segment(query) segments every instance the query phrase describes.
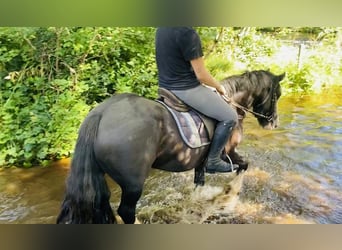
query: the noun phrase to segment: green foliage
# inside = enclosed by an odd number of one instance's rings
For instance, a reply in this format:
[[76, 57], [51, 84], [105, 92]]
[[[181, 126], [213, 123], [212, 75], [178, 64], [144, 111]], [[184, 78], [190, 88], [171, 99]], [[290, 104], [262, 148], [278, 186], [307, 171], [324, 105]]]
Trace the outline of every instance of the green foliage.
[[229, 73], [233, 72], [234, 68], [234, 66], [233, 62], [228, 60], [223, 56], [213, 56], [213, 55], [207, 58], [206, 59], [206, 64], [208, 69], [213, 76], [219, 80], [221, 80], [229, 76]]
[[275, 27], [265, 28], [245, 27], [213, 28], [215, 27], [205, 28], [203, 27], [199, 29], [204, 38], [205, 44], [211, 49], [207, 50], [210, 54], [207, 59], [208, 67], [213, 74], [219, 79], [231, 74], [240, 73], [245, 70], [268, 69], [279, 74], [285, 72], [287, 77], [282, 81], [284, 93], [319, 91], [331, 85], [342, 84], [342, 28], [314, 27], [309, 27], [283, 28]]
[[335, 45], [319, 42], [312, 45], [305, 45], [301, 52], [300, 57], [295, 60], [290, 61], [282, 66], [283, 70], [287, 72], [287, 77], [284, 83], [285, 92], [289, 93], [298, 92], [319, 92], [324, 90], [325, 88], [342, 84], [342, 77], [341, 73], [342, 67], [342, 48], [336, 48]]
[[305, 92], [309, 91], [311, 85], [310, 84], [309, 80], [308, 80], [310, 72], [310, 68], [305, 65], [300, 69], [298, 69], [298, 65], [296, 64], [290, 64], [286, 67], [285, 71], [288, 72], [286, 81], [283, 84], [283, 90], [284, 88], [286, 92]]
[[[41, 92], [32, 91], [32, 89], [40, 89], [34, 86], [21, 85], [14, 89], [0, 111], [1, 128], [0, 141], [1, 150], [0, 165], [15, 165], [28, 167], [34, 164], [47, 164], [49, 160], [56, 159], [69, 155], [76, 140], [77, 129], [81, 121], [85, 116], [89, 109], [82, 99], [81, 92], [76, 90], [71, 89], [72, 84], [66, 80], [55, 80], [50, 82], [40, 84], [46, 86], [41, 88]], [[39, 85], [39, 80], [37, 80], [36, 85]]]
[[0, 166], [7, 166], [14, 165], [28, 167], [37, 164], [46, 164], [50, 161], [70, 155], [76, 140], [78, 128], [90, 108], [116, 92], [132, 92], [151, 98], [156, 97], [157, 90], [156, 71], [154, 60], [154, 28], [102, 28], [98, 27], [74, 28], [0, 28], [0, 128], [2, 132], [0, 136]]

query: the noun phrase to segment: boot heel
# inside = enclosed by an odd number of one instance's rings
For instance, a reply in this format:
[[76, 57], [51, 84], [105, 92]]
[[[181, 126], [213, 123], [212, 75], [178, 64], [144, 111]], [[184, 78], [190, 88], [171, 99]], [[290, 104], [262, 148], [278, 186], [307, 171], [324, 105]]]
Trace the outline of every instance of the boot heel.
[[215, 169], [206, 169], [206, 173], [211, 174], [215, 174], [216, 173]]

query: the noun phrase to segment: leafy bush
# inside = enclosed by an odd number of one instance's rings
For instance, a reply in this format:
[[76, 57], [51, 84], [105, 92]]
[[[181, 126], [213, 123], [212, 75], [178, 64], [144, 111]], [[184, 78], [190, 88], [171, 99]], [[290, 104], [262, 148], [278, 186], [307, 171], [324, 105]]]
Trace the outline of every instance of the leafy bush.
[[132, 92], [151, 98], [156, 97], [156, 68], [154, 62], [154, 28], [51, 28], [0, 28], [0, 128], [2, 132], [0, 136], [0, 166], [14, 165], [27, 167], [37, 164], [47, 164], [49, 161], [70, 155], [76, 140], [78, 127], [90, 109], [95, 105], [116, 92]]
[[341, 62], [342, 50], [338, 51], [335, 46], [322, 43], [318, 43], [314, 46], [307, 46], [303, 53], [302, 52], [300, 63], [293, 61], [283, 66], [284, 71], [288, 72], [287, 77], [284, 85], [287, 93], [298, 92], [319, 92], [330, 86], [342, 84], [341, 68], [342, 66]]

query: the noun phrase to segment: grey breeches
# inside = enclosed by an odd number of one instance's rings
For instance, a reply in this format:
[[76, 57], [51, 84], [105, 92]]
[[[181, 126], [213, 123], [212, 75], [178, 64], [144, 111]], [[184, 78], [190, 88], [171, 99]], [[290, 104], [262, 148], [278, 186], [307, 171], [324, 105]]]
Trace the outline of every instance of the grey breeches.
[[200, 85], [197, 87], [186, 90], [171, 90], [175, 95], [185, 103], [199, 112], [218, 121], [232, 121], [238, 122], [238, 117], [236, 111], [228, 104], [216, 93], [212, 90], [202, 85]]

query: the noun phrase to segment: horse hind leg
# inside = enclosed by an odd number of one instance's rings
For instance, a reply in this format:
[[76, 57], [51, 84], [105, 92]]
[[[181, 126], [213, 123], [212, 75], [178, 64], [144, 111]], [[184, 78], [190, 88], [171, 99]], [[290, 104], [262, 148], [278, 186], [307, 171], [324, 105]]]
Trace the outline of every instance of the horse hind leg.
[[136, 213], [136, 206], [138, 201], [141, 196], [142, 192], [142, 186], [128, 185], [123, 186], [125, 187], [121, 187], [122, 189], [121, 201], [118, 209], [118, 213], [121, 218], [125, 224], [134, 224], [136, 219], [135, 215]]
[[203, 163], [201, 164], [197, 167], [195, 169], [194, 180], [194, 184], [197, 186], [195, 187], [200, 186], [204, 186], [205, 182], [205, 169], [203, 164], [205, 163]]

